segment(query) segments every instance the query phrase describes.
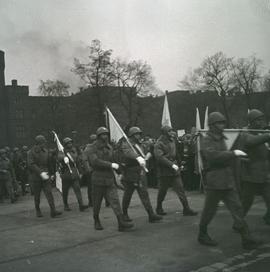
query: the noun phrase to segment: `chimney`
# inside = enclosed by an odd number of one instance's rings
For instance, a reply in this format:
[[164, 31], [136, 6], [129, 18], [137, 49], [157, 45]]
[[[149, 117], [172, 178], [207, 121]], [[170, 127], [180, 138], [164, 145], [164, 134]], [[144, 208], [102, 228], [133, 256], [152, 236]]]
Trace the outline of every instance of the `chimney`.
[[18, 84], [17, 85], [17, 81], [18, 80], [14, 79], [11, 81], [12, 85], [13, 86], [17, 86]]
[[4, 51], [1, 51], [0, 49], [0, 88], [4, 87], [5, 85], [5, 55]]

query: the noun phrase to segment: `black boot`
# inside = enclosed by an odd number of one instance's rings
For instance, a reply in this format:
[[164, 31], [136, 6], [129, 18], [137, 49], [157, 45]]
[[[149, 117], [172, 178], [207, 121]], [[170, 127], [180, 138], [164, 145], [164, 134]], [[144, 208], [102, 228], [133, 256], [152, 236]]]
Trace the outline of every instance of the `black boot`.
[[158, 215], [154, 213], [150, 214], [149, 215], [149, 221], [150, 223], [154, 223], [159, 221], [162, 220], [162, 216]]
[[242, 243], [242, 248], [246, 250], [252, 250], [257, 248], [263, 243], [259, 241], [258, 241], [251, 237], [248, 227], [243, 227], [245, 228], [239, 229], [240, 235], [241, 233]]
[[104, 229], [103, 226], [102, 226], [100, 221], [98, 217], [95, 217], [94, 220], [94, 224], [95, 230], [103, 230]]
[[129, 222], [125, 222], [123, 219], [123, 215], [119, 215], [121, 216], [117, 216], [118, 224], [118, 230], [121, 232], [131, 228], [135, 225], [134, 224]]
[[202, 228], [201, 226], [198, 237], [198, 242], [203, 245], [209, 246], [213, 246], [213, 247], [218, 245], [218, 243], [209, 236], [206, 228]]
[[65, 206], [64, 204], [64, 211], [71, 211], [71, 209], [67, 203]]
[[156, 213], [159, 215], [163, 215], [161, 216], [168, 214], [163, 210], [162, 206], [162, 203], [158, 203], [156, 210]]
[[195, 216], [199, 213], [193, 210], [189, 207], [185, 208], [184, 207], [183, 214], [185, 216]]
[[123, 214], [123, 221], [128, 222], [132, 222], [132, 220], [129, 216], [128, 214]]
[[262, 243], [262, 242], [254, 240], [253, 238], [246, 238], [242, 239], [242, 248], [246, 250], [253, 250], [259, 247]]
[[43, 216], [40, 209], [36, 209], [36, 216], [39, 217], [43, 217]]
[[82, 212], [88, 208], [88, 206], [87, 205], [83, 205], [83, 204], [79, 206], [79, 210]]
[[52, 218], [54, 218], [61, 215], [63, 213], [61, 212], [56, 210], [52, 210], [50, 214]]
[[265, 224], [270, 225], [270, 216], [266, 214], [266, 215], [263, 216], [263, 221], [264, 219]]

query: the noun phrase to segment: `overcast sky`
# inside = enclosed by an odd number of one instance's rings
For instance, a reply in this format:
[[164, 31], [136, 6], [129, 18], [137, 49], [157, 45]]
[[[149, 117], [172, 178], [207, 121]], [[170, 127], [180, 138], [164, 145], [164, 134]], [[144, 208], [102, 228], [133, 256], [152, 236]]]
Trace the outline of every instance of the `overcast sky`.
[[0, 0], [0, 50], [4, 50], [6, 54], [6, 85], [14, 78], [18, 78], [19, 84], [29, 85], [31, 95], [37, 94], [39, 80], [58, 79], [68, 82], [74, 89], [81, 84], [77, 77], [70, 72], [74, 57], [83, 58], [87, 52], [85, 49], [93, 39], [100, 39], [105, 49], [113, 49], [113, 55], [122, 57], [128, 60], [139, 59], [147, 61], [152, 67], [159, 89], [172, 91], [178, 89], [177, 84], [190, 69], [197, 67], [206, 56], [222, 51], [229, 56], [240, 57], [246, 57], [255, 53], [264, 61], [266, 71], [270, 66], [270, 0], [75, 0]]

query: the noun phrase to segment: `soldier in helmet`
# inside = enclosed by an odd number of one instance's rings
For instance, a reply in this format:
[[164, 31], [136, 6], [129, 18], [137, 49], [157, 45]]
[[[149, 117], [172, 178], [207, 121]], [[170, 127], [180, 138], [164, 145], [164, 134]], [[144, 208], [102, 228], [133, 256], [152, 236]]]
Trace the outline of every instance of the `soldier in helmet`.
[[242, 148], [248, 155], [248, 159], [241, 160], [241, 198], [244, 210], [245, 215], [247, 214], [252, 205], [255, 195], [261, 195], [266, 203], [267, 211], [264, 217], [264, 220], [266, 224], [270, 225], [270, 190], [269, 175], [270, 171], [269, 162], [269, 151], [267, 147], [267, 143], [270, 143], [270, 133], [265, 133], [261, 134], [257, 132], [251, 130], [262, 130], [266, 125], [265, 117], [263, 113], [256, 109], [251, 109], [248, 114], [248, 121], [249, 123], [248, 128], [252, 131], [242, 132], [238, 140], [239, 148]]
[[178, 154], [176, 146], [175, 138], [175, 134], [171, 126], [166, 126], [161, 127], [161, 135], [155, 144], [154, 148], [154, 152], [156, 160], [159, 179], [159, 190], [157, 200], [157, 214], [162, 215], [166, 215], [166, 212], [163, 210], [162, 203], [164, 201], [167, 191], [169, 187], [173, 187], [173, 189], [176, 193], [183, 206], [183, 216], [193, 216], [198, 214], [190, 208], [183, 186], [180, 174], [180, 168], [178, 165], [179, 161]]
[[102, 230], [103, 228], [100, 221], [99, 216], [101, 205], [102, 200], [105, 195], [109, 201], [112, 208], [117, 218], [118, 222], [118, 227], [119, 231], [123, 231], [132, 227], [133, 227], [133, 224], [124, 221], [122, 212], [116, 187], [114, 183], [114, 175], [113, 171], [119, 169], [119, 164], [116, 163], [114, 159], [113, 149], [109, 143], [109, 133], [108, 129], [104, 127], [98, 128], [96, 133], [97, 139], [86, 151], [86, 155], [93, 170], [92, 175], [93, 214], [94, 220], [94, 225], [96, 230]]
[[[151, 153], [144, 154], [145, 151], [141, 143], [142, 141], [142, 132], [140, 128], [136, 127], [131, 127], [128, 132], [129, 140], [129, 144], [126, 140], [122, 143], [121, 148], [123, 154], [123, 158], [125, 166], [124, 169], [123, 180], [125, 185], [125, 189], [122, 202], [122, 206], [124, 215], [124, 219], [127, 221], [131, 221], [128, 215], [128, 209], [134, 190], [137, 190], [139, 196], [144, 207], [148, 214], [150, 224], [161, 220], [163, 218], [160, 216], [155, 214], [152, 207], [147, 189], [146, 174], [142, 167], [146, 167], [146, 158], [151, 158]], [[131, 148], [130, 143], [132, 146]]]
[[253, 249], [257, 247], [257, 242], [250, 237], [248, 226], [244, 219], [244, 215], [243, 210], [236, 187], [235, 179], [233, 174], [232, 163], [238, 157], [243, 157], [247, 154], [240, 150], [228, 151], [225, 142], [225, 137], [223, 133], [226, 123], [225, 117], [220, 112], [212, 112], [209, 116], [208, 120], [209, 130], [206, 136], [202, 138], [201, 147], [201, 151], [205, 174], [205, 190], [206, 194], [204, 206], [201, 217], [200, 224], [200, 228], [198, 238], [199, 243], [209, 246], [216, 246], [217, 242], [211, 238], [208, 234], [207, 228], [216, 213], [219, 201], [223, 201], [229, 210], [234, 220], [239, 227], [239, 232], [241, 235], [243, 249]]
[[4, 149], [0, 149], [0, 198], [1, 202], [3, 202], [4, 190], [5, 189], [9, 196], [11, 203], [14, 203], [16, 200], [14, 190], [12, 184], [12, 180], [15, 179], [15, 175], [10, 161], [7, 156], [6, 150]]
[[[16, 197], [18, 197], [19, 196], [18, 191], [19, 187], [16, 174], [15, 170], [14, 159], [14, 152], [11, 151], [10, 147], [6, 146], [5, 148], [6, 154], [6, 156], [9, 160], [11, 164], [11, 171], [12, 171], [15, 178], [13, 179], [12, 180], [12, 185], [15, 196]], [[16, 153], [19, 149], [17, 147], [14, 148], [14, 149]]]
[[49, 155], [49, 151], [46, 147], [46, 139], [43, 135], [39, 135], [35, 137], [35, 144], [28, 152], [27, 157], [27, 161], [29, 169], [29, 179], [32, 183], [34, 195], [36, 214], [37, 217], [41, 217], [43, 216], [40, 209], [40, 196], [42, 189], [47, 199], [48, 203], [50, 207], [50, 214], [52, 218], [61, 215], [61, 212], [56, 210], [53, 196], [52, 192], [50, 176], [54, 174], [53, 170], [54, 166], [52, 165], [52, 161]]
[[26, 188], [26, 184], [28, 184], [28, 172], [27, 161], [27, 157], [28, 147], [23, 145], [21, 153], [21, 158], [19, 162], [19, 173], [21, 184], [22, 190], [22, 194], [25, 195], [27, 193]]
[[88, 207], [83, 204], [82, 196], [80, 188], [80, 175], [79, 170], [77, 166], [79, 162], [78, 154], [76, 149], [73, 145], [72, 139], [68, 137], [63, 139], [64, 149], [64, 153], [60, 152], [58, 154], [58, 160], [60, 164], [61, 173], [60, 173], [62, 181], [62, 185], [64, 209], [66, 211], [72, 211], [68, 204], [68, 194], [70, 187], [72, 187], [76, 196], [79, 206], [79, 211], [83, 211]]
[[[93, 169], [90, 164], [88, 158], [87, 160], [87, 155], [85, 155], [86, 152], [87, 154], [87, 150], [89, 150], [92, 144], [96, 141], [97, 137], [97, 135], [95, 134], [91, 134], [89, 138], [89, 142], [86, 147], [84, 151], [84, 163], [84, 167], [86, 171], [86, 175], [85, 175], [87, 182], [87, 186], [88, 202], [88, 206], [91, 207], [93, 206], [92, 195], [92, 175]], [[106, 197], [105, 198], [105, 206], [108, 207], [110, 205]]]

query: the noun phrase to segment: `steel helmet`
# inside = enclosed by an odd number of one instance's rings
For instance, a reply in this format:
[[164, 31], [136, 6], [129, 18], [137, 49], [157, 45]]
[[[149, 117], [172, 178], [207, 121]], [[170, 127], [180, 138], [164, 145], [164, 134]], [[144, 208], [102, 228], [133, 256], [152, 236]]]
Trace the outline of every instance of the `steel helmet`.
[[63, 144], [66, 145], [71, 142], [72, 144], [73, 140], [71, 138], [67, 137], [63, 139]]
[[248, 118], [249, 123], [250, 123], [259, 118], [264, 116], [263, 112], [260, 112], [262, 111], [255, 109], [251, 109], [253, 110], [250, 110], [247, 116]]
[[5, 148], [1, 148], [3, 149], [0, 149], [0, 155], [6, 154], [6, 152]]
[[131, 127], [128, 132], [128, 136], [130, 137], [134, 135], [135, 134], [141, 134], [142, 132], [142, 130], [138, 127]]
[[208, 119], [208, 125], [212, 125], [218, 122], [226, 122], [226, 117], [225, 119], [224, 115], [219, 112], [213, 112], [209, 114]]
[[93, 142], [97, 139], [97, 135], [95, 134], [91, 134], [89, 138], [90, 142]]
[[22, 149], [24, 151], [28, 151], [28, 147], [27, 146], [23, 146]]
[[35, 137], [35, 140], [36, 144], [41, 144], [46, 143], [46, 139], [43, 135], [39, 135]]
[[169, 131], [173, 130], [171, 126], [167, 125], [165, 125], [161, 127], [161, 133], [164, 134], [168, 134]]
[[102, 134], [109, 134], [109, 130], [105, 127], [99, 127], [96, 132], [96, 135], [99, 136]]

